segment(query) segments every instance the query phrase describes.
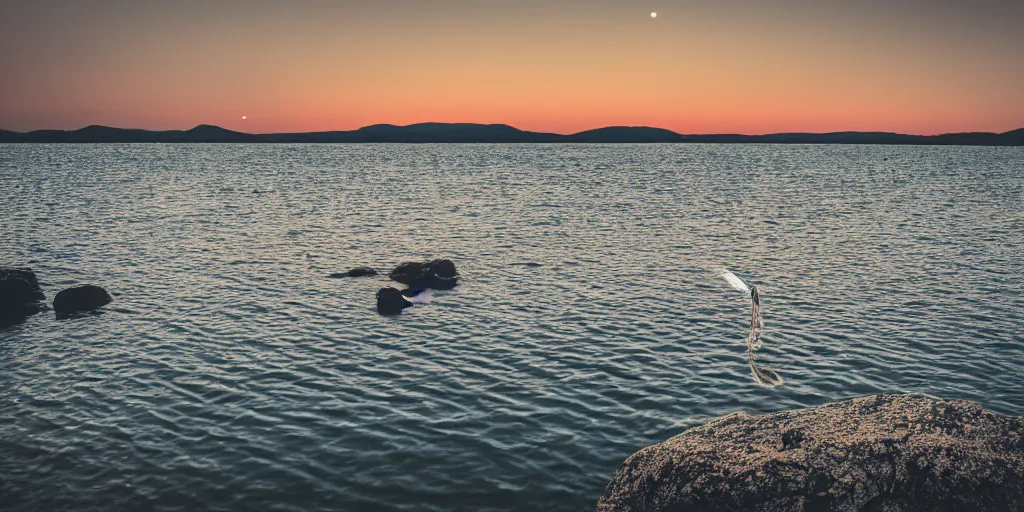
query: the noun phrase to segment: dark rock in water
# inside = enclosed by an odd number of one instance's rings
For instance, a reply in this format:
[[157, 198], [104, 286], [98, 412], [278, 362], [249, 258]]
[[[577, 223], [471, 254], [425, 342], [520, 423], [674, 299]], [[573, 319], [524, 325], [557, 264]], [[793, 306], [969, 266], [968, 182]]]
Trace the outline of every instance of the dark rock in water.
[[407, 262], [399, 265], [389, 273], [390, 279], [413, 288], [430, 288], [442, 290], [449, 290], [458, 285], [458, 273], [453, 261], [446, 259], [438, 259], [425, 262]]
[[1024, 510], [1024, 417], [1006, 417], [987, 411], [972, 402], [935, 399], [917, 395], [877, 395], [805, 409], [758, 416], [736, 413], [689, 430], [662, 443], [643, 449], [626, 460], [596, 505], [599, 512], [714, 511], [764, 510], [781, 511], [813, 511], [820, 510], [892, 512], [966, 510], [974, 512]]
[[428, 288], [432, 288], [438, 290], [450, 290], [455, 288], [459, 283], [459, 277], [435, 277], [425, 282], [425, 284], [429, 282]]
[[399, 265], [390, 273], [391, 277], [396, 280], [403, 278], [408, 279], [413, 279], [428, 273], [438, 277], [449, 278], [456, 277], [458, 274], [455, 265], [451, 260], [445, 259], [438, 259], [425, 262], [406, 262]]
[[447, 278], [455, 278], [458, 274], [455, 264], [450, 259], [438, 259], [426, 262], [427, 267], [431, 269], [438, 277]]
[[379, 273], [375, 269], [367, 267], [357, 267], [349, 270], [347, 273], [347, 277], [356, 277], [375, 276]]
[[413, 305], [407, 300], [398, 289], [390, 287], [380, 288], [376, 294], [377, 304], [377, 310], [380, 315], [392, 315], [400, 313], [404, 309]]
[[20, 267], [0, 267], [0, 279], [4, 279], [10, 277], [16, 277], [27, 281], [30, 285], [36, 289], [36, 295], [38, 300], [44, 300], [45, 296], [39, 286], [38, 280], [34, 272], [30, 268]]
[[32, 302], [21, 304], [0, 304], [0, 327], [5, 327], [15, 325], [21, 323], [29, 317], [45, 309], [45, 305], [37, 302]]
[[108, 292], [100, 287], [92, 285], [81, 285], [63, 290], [54, 297], [53, 303], [53, 307], [58, 317], [66, 316], [68, 314], [76, 312], [89, 311], [110, 303], [112, 299]]
[[13, 325], [38, 312], [44, 307], [38, 301], [45, 300], [45, 296], [40, 287], [33, 270], [26, 268], [0, 267], [0, 326]]
[[333, 278], [356, 277], [376, 276], [378, 273], [375, 269], [368, 267], [356, 267], [344, 273], [334, 273], [329, 275], [328, 277]]

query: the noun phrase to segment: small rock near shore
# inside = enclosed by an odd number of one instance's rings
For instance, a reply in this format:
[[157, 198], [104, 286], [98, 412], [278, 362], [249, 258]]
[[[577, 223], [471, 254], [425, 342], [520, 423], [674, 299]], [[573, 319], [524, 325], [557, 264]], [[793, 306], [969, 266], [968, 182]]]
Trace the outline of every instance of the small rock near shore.
[[67, 315], [71, 313], [89, 311], [96, 309], [111, 302], [112, 298], [106, 290], [98, 286], [92, 285], [81, 285], [63, 290], [54, 297], [53, 303], [53, 307], [58, 317]]
[[27, 268], [5, 267], [0, 267], [0, 327], [18, 323], [41, 310], [43, 306], [39, 301], [45, 300], [45, 296], [39, 285], [37, 278], [32, 270]]
[[390, 287], [386, 287], [379, 289], [376, 295], [378, 313], [382, 315], [392, 315], [399, 314], [404, 309], [412, 306], [412, 303], [406, 299], [398, 289]]
[[342, 273], [334, 273], [329, 275], [330, 278], [363, 277], [375, 276], [379, 274], [375, 269], [368, 267], [357, 267]]

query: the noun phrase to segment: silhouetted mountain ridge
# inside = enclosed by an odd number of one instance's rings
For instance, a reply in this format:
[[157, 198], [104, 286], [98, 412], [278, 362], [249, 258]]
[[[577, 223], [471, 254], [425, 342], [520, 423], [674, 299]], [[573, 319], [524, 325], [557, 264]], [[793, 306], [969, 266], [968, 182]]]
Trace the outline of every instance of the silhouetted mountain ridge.
[[371, 125], [354, 130], [300, 133], [251, 134], [229, 130], [218, 126], [202, 124], [188, 130], [153, 131], [92, 125], [76, 130], [40, 130], [22, 133], [0, 129], [0, 143], [747, 143], [818, 144], [887, 144], [1024, 146], [1024, 128], [1000, 134], [984, 132], [957, 133], [928, 136], [878, 132], [786, 133], [759, 135], [728, 134], [686, 135], [660, 128], [640, 126], [611, 126], [567, 135], [526, 131], [503, 124], [447, 123], [421, 123], [403, 126], [384, 124]]

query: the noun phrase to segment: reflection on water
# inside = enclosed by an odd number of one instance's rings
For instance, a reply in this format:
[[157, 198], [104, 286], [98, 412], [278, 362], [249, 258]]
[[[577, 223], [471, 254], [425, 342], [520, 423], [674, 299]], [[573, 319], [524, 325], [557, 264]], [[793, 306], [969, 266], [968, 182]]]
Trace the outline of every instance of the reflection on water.
[[750, 289], [752, 311], [750, 331], [747, 338], [747, 352], [749, 365], [756, 383], [766, 386], [773, 387], [778, 386], [783, 384], [783, 379], [778, 373], [768, 368], [758, 365], [755, 360], [755, 352], [762, 347], [762, 343], [761, 338], [763, 327], [759, 294], [758, 288], [755, 286]]
[[761, 313], [760, 295], [757, 286], [750, 287], [740, 278], [726, 269], [717, 269], [715, 273], [724, 279], [731, 286], [747, 295], [751, 301], [751, 319], [750, 328], [746, 341], [748, 361], [755, 382], [764, 386], [775, 387], [783, 384], [783, 378], [776, 372], [755, 363], [755, 352], [762, 347], [761, 335], [763, 328], [763, 321]]
[[[1023, 288], [1024, 150], [1004, 148], [723, 145], [514, 146], [494, 145], [62, 145], [0, 146], [0, 263], [32, 265], [49, 297], [73, 283], [98, 283], [115, 294], [103, 313], [57, 322], [49, 311], [0, 332], [0, 502], [14, 510], [150, 509], [401, 510], [589, 510], [625, 456], [708, 418], [736, 411], [765, 412], [883, 391], [912, 391], [975, 400], [1003, 413], [1024, 414]], [[465, 283], [393, 318], [374, 314], [374, 294], [385, 278], [329, 279], [327, 275], [365, 264], [385, 271], [399, 262], [448, 256], [457, 262]], [[703, 269], [711, 264], [757, 279], [767, 320], [757, 361], [786, 375], [782, 387], [762, 387], [750, 378], [745, 342], [750, 302]]]

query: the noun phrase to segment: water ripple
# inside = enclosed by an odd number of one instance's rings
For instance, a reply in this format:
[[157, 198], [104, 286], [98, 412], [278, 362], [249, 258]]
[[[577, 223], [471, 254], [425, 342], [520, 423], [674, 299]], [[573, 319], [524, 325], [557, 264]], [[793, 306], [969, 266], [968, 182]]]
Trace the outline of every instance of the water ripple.
[[[78, 282], [100, 284], [115, 293], [115, 302], [98, 314], [57, 321], [50, 310], [0, 332], [0, 503], [11, 510], [590, 510], [613, 472], [627, 455], [706, 419], [736, 411], [766, 412], [884, 391], [904, 391], [975, 400], [998, 412], [1024, 415], [1024, 277], [1024, 150], [1007, 148], [724, 145], [505, 146], [501, 145], [0, 145], [0, 263], [33, 266], [48, 297]], [[396, 317], [376, 316], [372, 297], [385, 278], [331, 280], [325, 276], [362, 264], [385, 270], [402, 261], [447, 256], [457, 261], [466, 283]], [[723, 265], [761, 289], [765, 324], [759, 361], [785, 375], [786, 385], [767, 390], [752, 381], [743, 346], [750, 315], [746, 299], [704, 269]]]

